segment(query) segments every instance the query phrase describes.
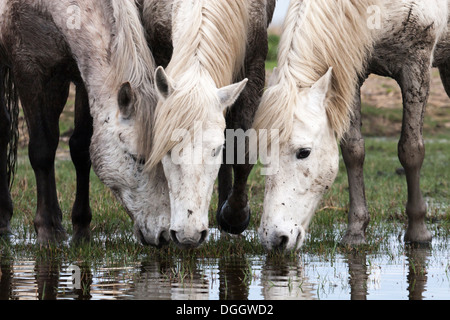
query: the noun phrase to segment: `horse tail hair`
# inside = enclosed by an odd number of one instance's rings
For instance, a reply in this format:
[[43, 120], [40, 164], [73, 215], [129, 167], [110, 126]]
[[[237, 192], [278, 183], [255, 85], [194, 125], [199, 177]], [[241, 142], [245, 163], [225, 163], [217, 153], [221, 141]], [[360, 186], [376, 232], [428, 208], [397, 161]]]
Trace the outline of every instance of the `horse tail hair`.
[[7, 161], [6, 165], [7, 171], [7, 177], [10, 189], [13, 183], [17, 160], [17, 152], [19, 140], [19, 128], [18, 124], [19, 118], [19, 98], [16, 86], [14, 85], [14, 81], [12, 71], [8, 66], [0, 66], [0, 98], [6, 108], [7, 123], [9, 124], [9, 128], [4, 132], [8, 132], [9, 139], [7, 149]]

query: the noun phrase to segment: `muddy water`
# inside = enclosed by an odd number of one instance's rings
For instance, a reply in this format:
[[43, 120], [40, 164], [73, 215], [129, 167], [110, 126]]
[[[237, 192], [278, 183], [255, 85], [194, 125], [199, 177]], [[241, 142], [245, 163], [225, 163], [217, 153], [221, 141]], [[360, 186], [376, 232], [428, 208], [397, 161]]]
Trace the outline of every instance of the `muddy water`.
[[25, 259], [0, 256], [0, 299], [67, 299], [71, 300], [84, 299], [96, 300], [117, 299], [156, 299], [173, 300], [184, 299], [227, 300], [306, 299], [310, 300], [319, 299], [327, 300], [372, 299], [404, 300], [409, 299], [450, 299], [450, 258], [447, 239], [434, 241], [433, 246], [429, 248], [408, 248], [393, 236], [388, 253], [368, 254], [357, 252], [338, 254], [326, 258], [302, 252], [298, 259], [275, 259], [264, 256], [246, 256], [218, 259], [199, 259], [187, 262], [169, 258], [157, 260], [153, 257], [144, 257], [137, 261], [128, 260], [125, 264], [106, 262], [94, 265], [87, 265], [80, 262], [70, 265], [62, 259], [59, 264], [51, 263], [45, 258], [35, 259]]

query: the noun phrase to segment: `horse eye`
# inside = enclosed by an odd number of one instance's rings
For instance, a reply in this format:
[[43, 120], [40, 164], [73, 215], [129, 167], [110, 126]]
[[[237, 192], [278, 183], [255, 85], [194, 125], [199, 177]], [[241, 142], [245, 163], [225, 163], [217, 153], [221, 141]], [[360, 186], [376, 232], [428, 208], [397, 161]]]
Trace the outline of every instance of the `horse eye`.
[[298, 150], [296, 154], [296, 158], [300, 160], [303, 159], [305, 159], [309, 157], [311, 153], [311, 149], [309, 148], [302, 148]]

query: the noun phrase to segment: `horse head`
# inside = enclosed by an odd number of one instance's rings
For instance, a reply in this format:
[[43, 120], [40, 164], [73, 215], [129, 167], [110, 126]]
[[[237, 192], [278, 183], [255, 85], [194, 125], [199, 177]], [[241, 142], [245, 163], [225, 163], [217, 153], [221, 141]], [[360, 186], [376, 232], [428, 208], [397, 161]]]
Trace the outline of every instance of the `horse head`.
[[[276, 164], [276, 168], [271, 168], [272, 174], [266, 176], [264, 207], [259, 230], [259, 235], [264, 246], [268, 250], [278, 249], [295, 250], [301, 246], [305, 238], [307, 228], [324, 193], [333, 183], [338, 171], [339, 155], [335, 133], [329, 122], [327, 115], [327, 97], [329, 93], [332, 74], [331, 70], [310, 88], [294, 88], [295, 92], [287, 93], [296, 97], [290, 103], [294, 103], [291, 129], [287, 137], [279, 146], [279, 158], [271, 161], [271, 165]], [[288, 89], [282, 85], [275, 85], [265, 92], [262, 101], [262, 107], [271, 101], [280, 101], [281, 91]]]
[[180, 247], [196, 247], [204, 241], [208, 234], [208, 211], [213, 189], [222, 161], [222, 151], [225, 140], [224, 132], [226, 127], [224, 111], [233, 104], [246, 85], [247, 80], [218, 89], [211, 78], [190, 74], [179, 77], [175, 80], [171, 79], [162, 68], [158, 68], [155, 73], [155, 79], [156, 87], [160, 97], [156, 110], [153, 143], [150, 158], [150, 167], [155, 166], [160, 160], [168, 183], [171, 207], [170, 234], [173, 241]]

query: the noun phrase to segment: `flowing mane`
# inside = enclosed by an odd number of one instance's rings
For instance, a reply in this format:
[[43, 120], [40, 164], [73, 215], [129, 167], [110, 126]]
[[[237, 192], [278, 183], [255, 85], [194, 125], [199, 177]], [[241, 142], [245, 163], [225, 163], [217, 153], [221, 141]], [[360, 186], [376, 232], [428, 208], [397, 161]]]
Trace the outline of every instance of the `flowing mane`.
[[166, 70], [174, 85], [174, 91], [164, 103], [159, 103], [155, 115], [155, 121], [151, 147], [146, 150], [147, 160], [147, 169], [153, 169], [169, 151], [174, 147], [177, 142], [171, 140], [171, 134], [176, 129], [191, 130], [196, 121], [202, 122], [207, 119], [212, 100], [218, 98], [212, 95], [213, 83], [218, 88], [231, 84], [243, 67], [246, 52], [249, 9], [248, 1], [175, 0], [173, 5], [172, 26], [172, 37], [174, 50], [172, 58]]
[[155, 69], [155, 63], [147, 42], [139, 13], [134, 1], [125, 0], [113, 0], [111, 3], [116, 34], [112, 39], [111, 50], [111, 64], [113, 67], [113, 72], [110, 76], [118, 89], [124, 82], [128, 81], [135, 92], [136, 123], [138, 130], [138, 141], [140, 150], [145, 150], [148, 146], [147, 132], [152, 132], [153, 114], [157, 102], [156, 95], [154, 88], [153, 74]]
[[333, 67], [332, 93], [327, 105], [328, 118], [332, 127], [340, 140], [349, 127], [355, 93], [359, 79], [364, 72], [373, 47], [374, 40], [373, 33], [368, 26], [368, 7], [377, 4], [377, 0], [340, 0], [336, 1], [322, 0], [296, 0], [291, 2], [284, 25], [279, 49], [278, 68], [271, 81], [273, 85], [268, 88], [263, 97], [255, 119], [254, 128], [259, 129], [280, 129], [280, 143], [286, 143], [292, 133], [292, 126], [297, 98], [301, 89], [310, 87], [326, 73], [329, 67]]
[[175, 0], [174, 4], [172, 25], [173, 29], [172, 35], [174, 48], [174, 52], [167, 71], [174, 78], [184, 73], [193, 65], [197, 68], [202, 68], [211, 76], [218, 88], [231, 84], [234, 77], [242, 67], [245, 55], [248, 25], [248, 1], [234, 1], [220, 0], [216, 1], [206, 0]]

